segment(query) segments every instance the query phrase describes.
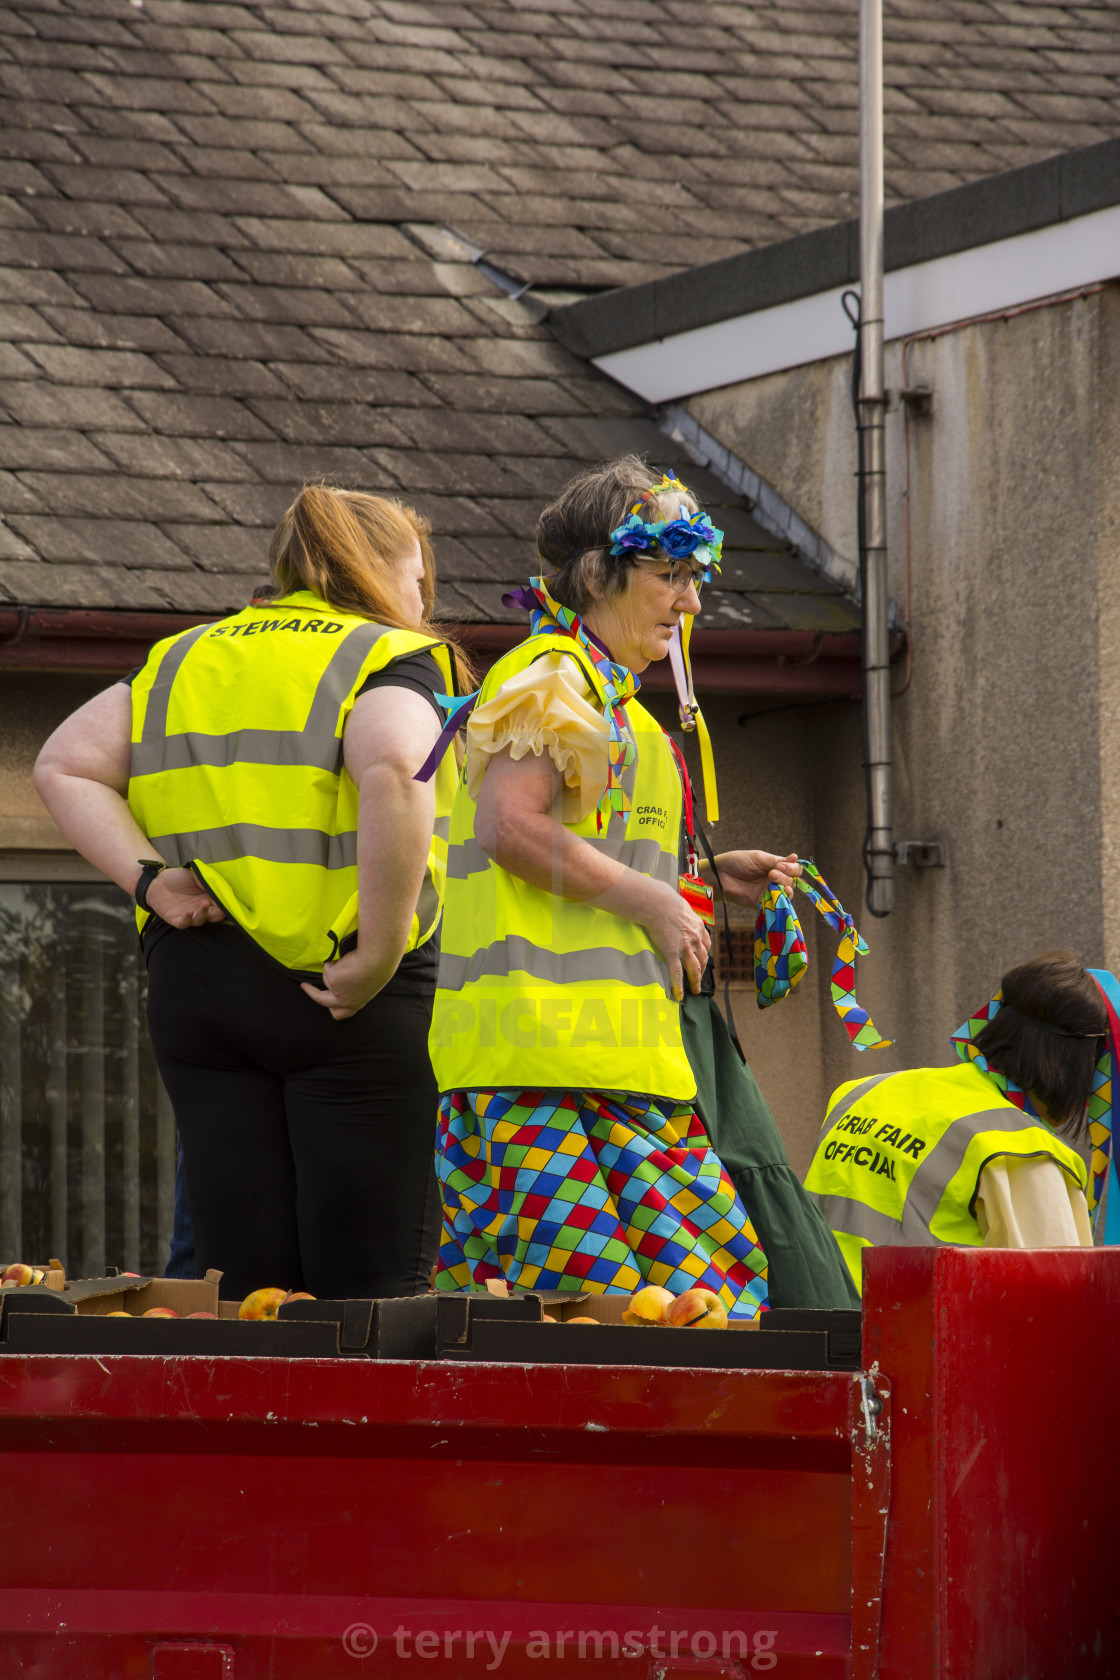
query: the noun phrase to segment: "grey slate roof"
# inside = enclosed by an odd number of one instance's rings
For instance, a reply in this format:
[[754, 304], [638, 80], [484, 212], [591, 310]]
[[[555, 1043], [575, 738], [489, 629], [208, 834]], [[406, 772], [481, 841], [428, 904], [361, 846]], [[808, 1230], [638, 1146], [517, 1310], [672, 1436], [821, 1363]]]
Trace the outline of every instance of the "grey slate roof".
[[[642, 406], [556, 342], [544, 318], [548, 305], [576, 292], [636, 284], [833, 222], [851, 212], [856, 179], [854, 3], [824, 0], [803, 8], [712, 0], [287, 0], [6, 0], [0, 11], [3, 170], [0, 603], [211, 612], [239, 605], [262, 572], [268, 530], [303, 477], [323, 476], [405, 497], [433, 517], [449, 614], [501, 621], [501, 590], [527, 573], [540, 503], [581, 464], [632, 446], [672, 459]], [[1032, 6], [1024, 0], [892, 0], [888, 25], [888, 188], [909, 199], [1117, 132], [1120, 50], [1116, 6]], [[843, 596], [760, 528], [731, 493], [689, 471], [735, 545], [709, 623], [846, 627], [854, 616]], [[471, 260], [471, 244], [534, 291], [518, 300]]]

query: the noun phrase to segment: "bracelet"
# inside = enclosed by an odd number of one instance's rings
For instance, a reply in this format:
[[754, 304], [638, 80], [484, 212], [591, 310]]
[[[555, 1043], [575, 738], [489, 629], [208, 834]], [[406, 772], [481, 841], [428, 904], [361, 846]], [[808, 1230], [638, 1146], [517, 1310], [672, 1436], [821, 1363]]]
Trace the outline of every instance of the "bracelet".
[[140, 859], [141, 872], [134, 890], [134, 899], [139, 907], [150, 914], [155, 914], [148, 903], [147, 894], [149, 887], [155, 879], [167, 866], [163, 861]]

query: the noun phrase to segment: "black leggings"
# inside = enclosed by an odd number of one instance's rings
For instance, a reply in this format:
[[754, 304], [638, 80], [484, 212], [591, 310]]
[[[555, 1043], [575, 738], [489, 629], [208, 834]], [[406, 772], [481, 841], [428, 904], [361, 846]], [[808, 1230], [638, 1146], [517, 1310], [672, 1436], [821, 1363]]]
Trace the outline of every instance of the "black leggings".
[[149, 951], [148, 1022], [157, 1062], [180, 1128], [199, 1276], [210, 1266], [224, 1271], [220, 1294], [233, 1300], [265, 1285], [304, 1290], [322, 1298], [414, 1295], [425, 1290], [439, 1241], [440, 1211], [432, 1160], [439, 1098], [427, 1051], [431, 998], [382, 993], [349, 1020], [338, 1021], [301, 991], [298, 978], [273, 965], [239, 928], [220, 924], [184, 931], [167, 930]]

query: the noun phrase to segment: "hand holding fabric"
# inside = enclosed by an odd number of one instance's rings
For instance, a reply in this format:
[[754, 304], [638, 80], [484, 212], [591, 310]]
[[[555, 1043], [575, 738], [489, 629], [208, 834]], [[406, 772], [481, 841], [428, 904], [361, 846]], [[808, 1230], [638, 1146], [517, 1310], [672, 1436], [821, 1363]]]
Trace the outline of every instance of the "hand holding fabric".
[[162, 870], [153, 879], [147, 890], [147, 905], [159, 918], [174, 928], [185, 929], [223, 920], [224, 912], [202, 885], [190, 869], [174, 867]]
[[333, 1019], [340, 1020], [351, 1018], [378, 993], [395, 972], [395, 964], [389, 967], [371, 965], [369, 958], [358, 949], [346, 954], [337, 961], [325, 963], [323, 971], [325, 986], [320, 987], [304, 982], [301, 988], [313, 1001], [330, 1011]]
[[725, 896], [733, 903], [756, 908], [763, 892], [772, 884], [787, 892], [792, 889], [794, 880], [803, 873], [795, 852], [783, 858], [760, 850], [739, 850], [720, 854], [715, 859]]

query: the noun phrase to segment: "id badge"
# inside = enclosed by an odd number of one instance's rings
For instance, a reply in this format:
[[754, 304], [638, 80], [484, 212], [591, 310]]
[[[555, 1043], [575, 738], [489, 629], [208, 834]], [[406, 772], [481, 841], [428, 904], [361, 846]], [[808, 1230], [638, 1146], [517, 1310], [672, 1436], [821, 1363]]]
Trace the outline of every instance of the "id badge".
[[689, 872], [678, 875], [678, 890], [680, 895], [706, 926], [715, 927], [714, 901], [714, 889], [697, 874]]

